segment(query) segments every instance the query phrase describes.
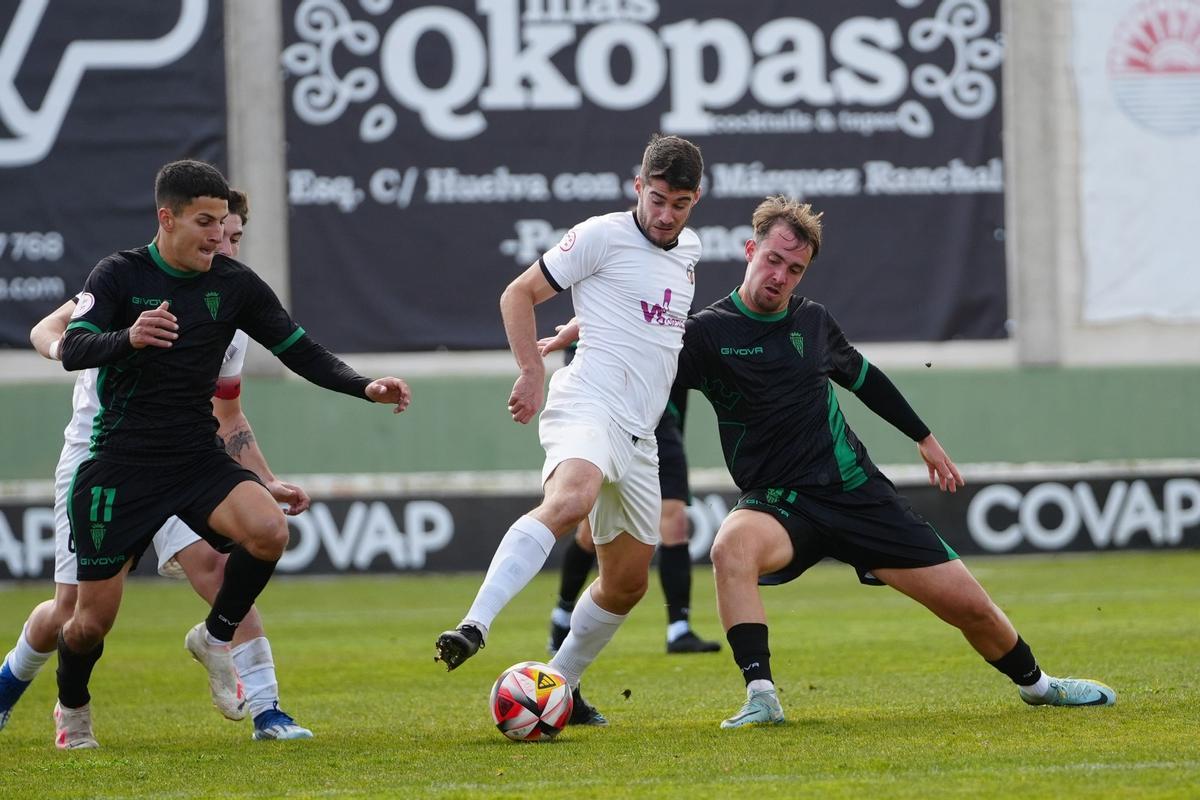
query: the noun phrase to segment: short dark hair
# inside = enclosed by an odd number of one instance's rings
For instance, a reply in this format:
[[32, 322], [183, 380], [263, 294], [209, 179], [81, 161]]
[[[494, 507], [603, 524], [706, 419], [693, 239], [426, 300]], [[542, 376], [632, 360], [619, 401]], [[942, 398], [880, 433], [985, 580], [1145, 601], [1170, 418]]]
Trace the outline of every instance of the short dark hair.
[[158, 208], [168, 208], [174, 213], [180, 213], [184, 207], [197, 197], [210, 197], [229, 200], [230, 189], [223, 175], [211, 164], [193, 160], [179, 160], [164, 165], [159, 171], [155, 180], [155, 201]]
[[779, 195], [766, 198], [758, 206], [753, 213], [752, 220], [755, 241], [761, 243], [776, 223], [783, 222], [789, 226], [796, 237], [802, 242], [808, 244], [811, 250], [810, 263], [817, 258], [821, 246], [823, 212], [814, 212], [811, 205]]
[[694, 191], [699, 188], [703, 175], [703, 159], [698, 147], [690, 141], [674, 135], [663, 135], [656, 133], [651, 136], [643, 155], [640, 173], [643, 182], [655, 178], [662, 178], [672, 190]]
[[229, 213], [240, 217], [242, 221], [243, 225], [248, 224], [249, 215], [248, 208], [248, 198], [245, 192], [231, 188], [229, 192], [228, 205], [229, 203]]

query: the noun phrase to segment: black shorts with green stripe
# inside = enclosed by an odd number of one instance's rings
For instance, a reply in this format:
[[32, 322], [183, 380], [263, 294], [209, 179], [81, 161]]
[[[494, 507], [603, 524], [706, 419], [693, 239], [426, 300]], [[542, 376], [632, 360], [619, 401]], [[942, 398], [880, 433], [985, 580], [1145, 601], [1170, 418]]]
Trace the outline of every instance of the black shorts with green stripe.
[[176, 516], [219, 551], [226, 552], [233, 546], [231, 540], [211, 529], [207, 522], [209, 515], [241, 482], [260, 481], [256, 475], [233, 460], [224, 450], [215, 449], [178, 463], [156, 466], [122, 464], [92, 459], [82, 462], [76, 471], [68, 496], [68, 518], [77, 561], [77, 576], [80, 581], [104, 580], [117, 574], [131, 561], [134, 567], [153, 537], [171, 516]]
[[897, 493], [893, 484], [880, 472], [873, 471], [866, 482], [851, 491], [832, 493], [807, 492], [802, 489], [772, 488], [748, 491], [740, 497], [735, 509], [747, 509], [772, 515], [785, 529], [793, 545], [793, 559], [784, 569], [760, 576], [759, 585], [776, 585], [789, 582], [826, 557], [854, 566], [862, 584], [883, 585], [871, 572], [880, 568], [910, 568], [936, 565], [959, 558], [933, 527], [912, 509], [907, 499]]

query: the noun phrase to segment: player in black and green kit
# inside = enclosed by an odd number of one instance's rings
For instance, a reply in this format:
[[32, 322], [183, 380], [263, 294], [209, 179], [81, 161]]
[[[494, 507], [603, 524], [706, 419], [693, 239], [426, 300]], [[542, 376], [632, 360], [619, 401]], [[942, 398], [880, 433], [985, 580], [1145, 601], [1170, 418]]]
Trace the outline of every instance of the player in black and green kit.
[[851, 346], [828, 311], [818, 303], [791, 294], [821, 247], [821, 217], [808, 206], [777, 197], [762, 202], [753, 215], [754, 239], [746, 243], [747, 270], [741, 287], [688, 319], [674, 396], [686, 388], [700, 389], [715, 410], [727, 467], [743, 495], [716, 535], [712, 552], [720, 615], [736, 661], [747, 683], [747, 700], [739, 712], [722, 723], [723, 728], [784, 721], [771, 676], [766, 618], [757, 586], [789, 582], [826, 556], [853, 565], [863, 583], [893, 586], [959, 629], [978, 653], [1018, 685], [1021, 698], [1033, 705], [1109, 705], [1116, 693], [1095, 681], [1053, 678], [1041, 672], [1027, 644], [955, 554], [874, 465], [840, 411], [832, 382], [852, 391], [873, 411], [915, 441], [933, 484], [952, 493], [964, 482], [940, 444], [890, 380]]
[[98, 264], [87, 279], [61, 347], [62, 361], [67, 370], [99, 367], [97, 386], [100, 408], [92, 425], [91, 456], [76, 470], [68, 500], [68, 516], [77, 555], [79, 586], [75, 613], [60, 632], [56, 745], [63, 749], [98, 746], [91, 730], [88, 681], [119, 608], [124, 578], [163, 523], [174, 514], [221, 551], [230, 551], [222, 584], [207, 620], [188, 633], [187, 648], [208, 668], [216, 700], [234, 707], [241, 701], [228, 645], [237, 627], [269, 579], [289, 539], [283, 514], [259, 479], [232, 459], [219, 441], [211, 403], [225, 351], [238, 327], [260, 342], [296, 373], [325, 388], [404, 409], [411, 399], [408, 387], [399, 378], [365, 379], [312, 340], [287, 314], [270, 288], [247, 267], [219, 253], [230, 190], [220, 171], [202, 162], [180, 161], [163, 166], [155, 181], [158, 233], [150, 245], [110, 255]]

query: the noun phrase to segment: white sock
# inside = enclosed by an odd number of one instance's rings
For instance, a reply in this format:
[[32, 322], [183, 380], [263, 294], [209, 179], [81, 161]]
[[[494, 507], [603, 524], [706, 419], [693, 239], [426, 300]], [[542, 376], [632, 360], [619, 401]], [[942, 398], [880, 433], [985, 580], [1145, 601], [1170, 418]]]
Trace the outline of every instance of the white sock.
[[1050, 677], [1043, 671], [1037, 682], [1027, 686], [1020, 686], [1027, 694], [1036, 697], [1044, 697], [1050, 690]]
[[690, 624], [688, 620], [679, 620], [669, 623], [667, 630], [667, 642], [673, 642], [690, 631]]
[[609, 612], [598, 606], [592, 598], [589, 586], [578, 601], [571, 618], [571, 632], [549, 664], [562, 673], [571, 687], [578, 686], [582, 674], [595, 659], [603, 648], [613, 637], [628, 615], [620, 615]]
[[747, 685], [747, 692], [748, 696], [756, 692], [769, 691], [774, 691], [775, 687], [772, 681], [764, 679], [757, 679], [750, 681]]
[[570, 627], [571, 621], [571, 613], [557, 606], [552, 610], [551, 619], [554, 624], [563, 627]]
[[553, 547], [556, 540], [552, 532], [542, 523], [530, 516], [524, 515], [514, 522], [497, 547], [488, 571], [471, 607], [462, 622], [476, 626], [486, 638], [488, 630], [496, 617], [512, 598], [540, 571]]
[[43, 653], [36, 650], [28, 643], [24, 627], [14, 647], [7, 655], [5, 661], [16, 678], [23, 681], [30, 681], [35, 677], [42, 667], [57, 650], [53, 650]]
[[231, 641], [224, 641], [217, 638], [211, 634], [206, 627], [204, 632], [205, 642], [211, 646], [231, 646]]
[[231, 654], [236, 669], [245, 689], [248, 711], [251, 718], [278, 705], [278, 687], [272, 653], [267, 638], [259, 637], [232, 648]]

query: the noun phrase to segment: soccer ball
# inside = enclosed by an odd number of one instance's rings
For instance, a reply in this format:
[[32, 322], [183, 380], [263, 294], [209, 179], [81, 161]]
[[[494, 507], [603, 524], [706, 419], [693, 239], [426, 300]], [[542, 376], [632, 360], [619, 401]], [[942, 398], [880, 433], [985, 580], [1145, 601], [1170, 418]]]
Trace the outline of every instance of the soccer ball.
[[498, 729], [508, 738], [515, 741], [538, 741], [553, 737], [567, 724], [573, 709], [572, 693], [563, 675], [547, 664], [531, 661], [516, 664], [502, 672], [492, 688], [490, 696], [490, 711]]

